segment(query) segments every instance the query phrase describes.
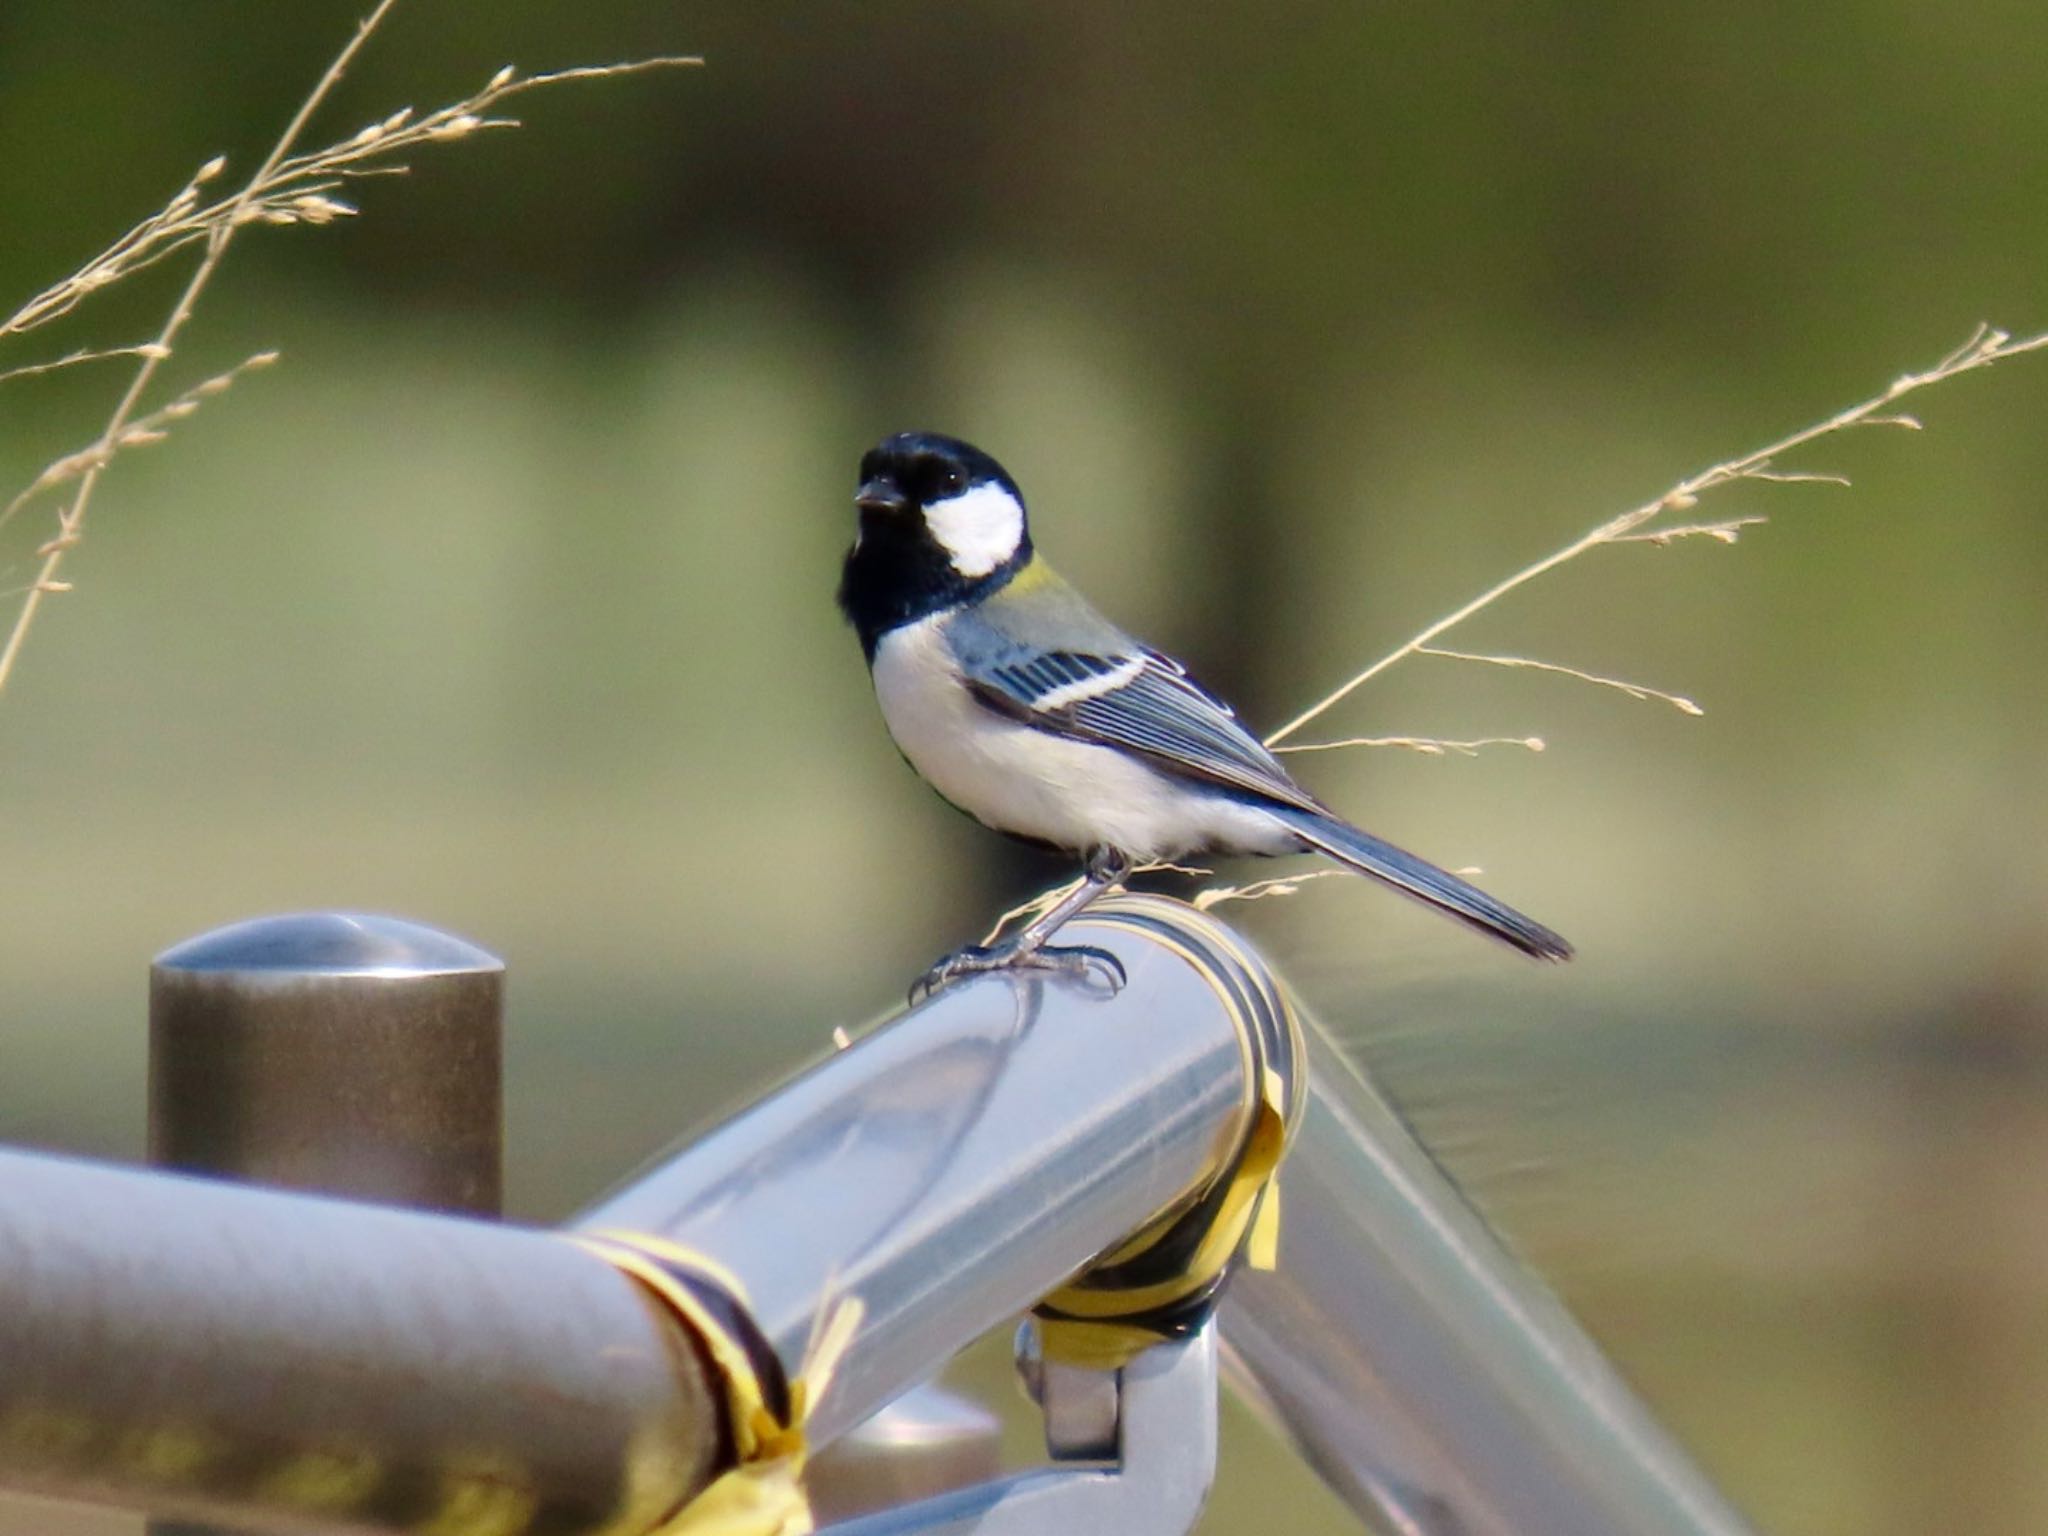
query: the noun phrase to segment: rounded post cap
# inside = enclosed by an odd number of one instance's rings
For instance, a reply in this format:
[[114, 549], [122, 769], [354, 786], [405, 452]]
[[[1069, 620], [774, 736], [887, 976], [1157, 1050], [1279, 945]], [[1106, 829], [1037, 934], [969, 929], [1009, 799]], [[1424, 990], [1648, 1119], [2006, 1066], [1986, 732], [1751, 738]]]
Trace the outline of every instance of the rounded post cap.
[[504, 961], [471, 942], [428, 926], [388, 915], [328, 911], [271, 915], [221, 927], [172, 946], [157, 957], [152, 966], [157, 972], [219, 974], [230, 973], [309, 976], [416, 977], [503, 972]]

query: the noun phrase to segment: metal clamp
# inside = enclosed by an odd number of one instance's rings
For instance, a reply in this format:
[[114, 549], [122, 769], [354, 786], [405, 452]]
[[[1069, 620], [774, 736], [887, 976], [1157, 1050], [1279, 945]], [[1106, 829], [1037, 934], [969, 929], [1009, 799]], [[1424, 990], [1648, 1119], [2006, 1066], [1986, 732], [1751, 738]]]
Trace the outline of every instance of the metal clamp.
[[1038, 1469], [823, 1528], [825, 1536], [1041, 1536], [1183, 1536], [1195, 1526], [1213, 1479], [1216, 1461], [1218, 1380], [1214, 1322], [1183, 1342], [1153, 1345], [1120, 1370], [1098, 1372], [1039, 1360], [1030, 1324], [1020, 1334], [1019, 1367], [1045, 1415], [1048, 1448], [1056, 1462], [1086, 1461], [1092, 1464]]

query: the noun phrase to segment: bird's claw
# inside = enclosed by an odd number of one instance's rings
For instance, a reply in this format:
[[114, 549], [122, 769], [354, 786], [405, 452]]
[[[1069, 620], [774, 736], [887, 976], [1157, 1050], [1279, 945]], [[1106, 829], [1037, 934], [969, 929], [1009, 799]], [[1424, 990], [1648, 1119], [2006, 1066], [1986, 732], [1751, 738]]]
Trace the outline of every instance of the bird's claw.
[[953, 982], [965, 977], [1007, 970], [1039, 970], [1073, 979], [1106, 999], [1118, 994], [1129, 979], [1120, 959], [1106, 949], [1090, 945], [1024, 947], [1013, 942], [990, 946], [970, 945], [946, 957], [926, 971], [909, 989], [909, 1002], [916, 1007]]

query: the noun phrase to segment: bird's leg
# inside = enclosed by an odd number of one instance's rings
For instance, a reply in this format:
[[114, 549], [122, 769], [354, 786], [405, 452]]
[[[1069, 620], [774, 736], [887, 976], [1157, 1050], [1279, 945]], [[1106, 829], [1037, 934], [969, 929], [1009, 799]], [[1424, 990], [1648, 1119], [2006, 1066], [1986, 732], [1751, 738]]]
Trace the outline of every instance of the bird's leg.
[[1021, 930], [1011, 941], [1022, 954], [1033, 954], [1046, 949], [1048, 940], [1062, 926], [1102, 894], [1120, 883], [1130, 873], [1131, 863], [1128, 857], [1113, 849], [1096, 849], [1088, 858], [1081, 883], [1059, 902]]
[[1042, 969], [1067, 974], [1085, 980], [1097, 972], [1112, 997], [1128, 979], [1121, 963], [1111, 952], [1093, 945], [1053, 946], [1047, 942], [1056, 931], [1103, 893], [1122, 882], [1132, 870], [1132, 859], [1118, 850], [1100, 847], [1089, 854], [1079, 886], [1012, 937], [992, 945], [971, 945], [939, 961], [911, 987], [910, 1000], [914, 1006], [959, 977], [1012, 968]]

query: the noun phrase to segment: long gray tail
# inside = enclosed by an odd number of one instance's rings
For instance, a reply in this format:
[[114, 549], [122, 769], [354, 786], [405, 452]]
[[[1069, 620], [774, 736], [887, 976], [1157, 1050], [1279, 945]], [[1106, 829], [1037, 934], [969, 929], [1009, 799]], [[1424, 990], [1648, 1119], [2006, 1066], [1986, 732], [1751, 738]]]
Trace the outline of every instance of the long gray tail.
[[1359, 872], [1379, 880], [1534, 958], [1559, 962], [1573, 957], [1573, 947], [1562, 937], [1449, 872], [1338, 819], [1282, 805], [1268, 805], [1268, 809], [1314, 849]]

